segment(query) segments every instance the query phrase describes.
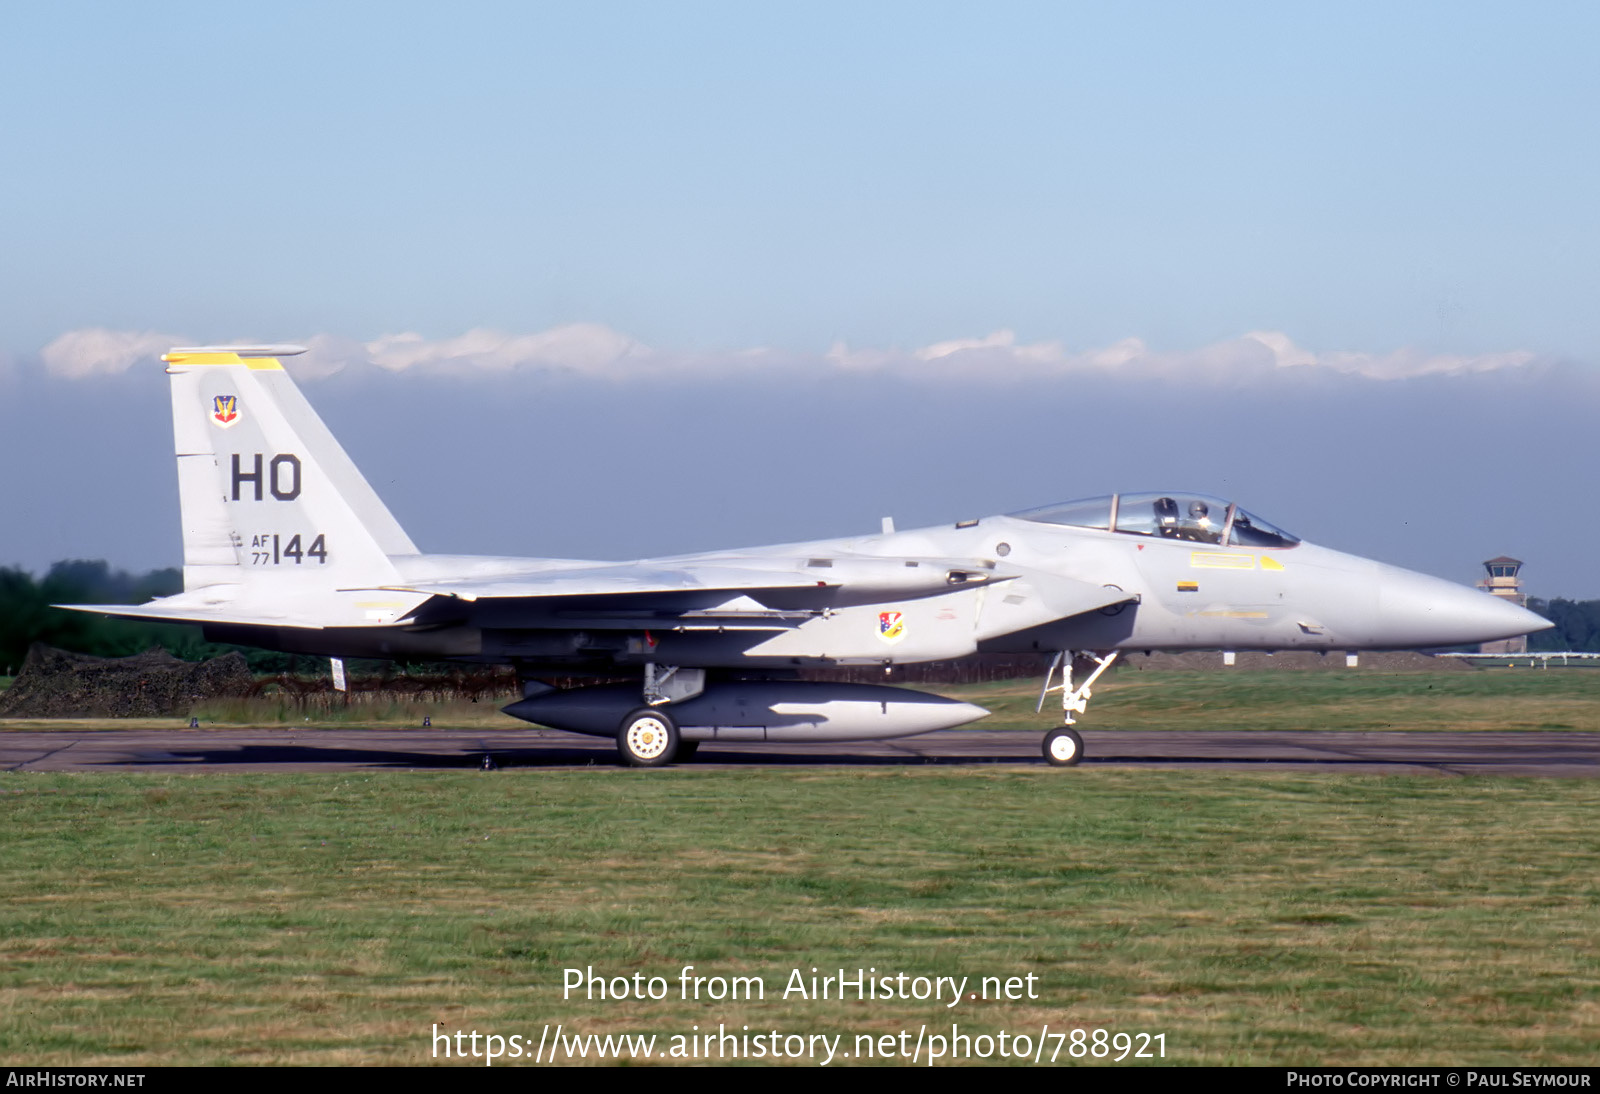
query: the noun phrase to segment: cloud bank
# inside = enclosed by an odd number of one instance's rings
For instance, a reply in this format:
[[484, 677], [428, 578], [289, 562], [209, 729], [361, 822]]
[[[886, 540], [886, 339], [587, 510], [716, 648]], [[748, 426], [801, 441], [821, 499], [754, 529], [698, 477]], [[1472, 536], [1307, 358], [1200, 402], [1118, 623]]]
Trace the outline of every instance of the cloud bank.
[[[1001, 382], [1087, 375], [1159, 378], [1223, 384], [1275, 375], [1337, 374], [1387, 382], [1422, 376], [1468, 374], [1526, 367], [1539, 359], [1527, 350], [1475, 355], [1432, 354], [1409, 348], [1380, 353], [1349, 351], [1316, 352], [1299, 346], [1284, 332], [1256, 331], [1195, 349], [1158, 352], [1134, 336], [1100, 348], [1074, 350], [1054, 341], [1019, 343], [1011, 330], [999, 330], [982, 337], [954, 339], [916, 348], [857, 348], [839, 341], [822, 355], [789, 354], [759, 347], [730, 352], [692, 354], [654, 348], [599, 323], [568, 324], [532, 334], [511, 334], [480, 328], [449, 338], [431, 340], [416, 332], [383, 335], [367, 342], [323, 333], [301, 340], [310, 352], [291, 361], [292, 372], [311, 381], [351, 369], [374, 368], [389, 372], [479, 376], [531, 370], [616, 381], [662, 375], [686, 379], [707, 375], [822, 372], [892, 375], [909, 379]], [[89, 329], [64, 333], [39, 352], [46, 373], [69, 381], [124, 372], [188, 340], [170, 334]]]
[[126, 371], [137, 363], [155, 361], [172, 346], [187, 344], [181, 336], [149, 331], [143, 332], [117, 331], [92, 328], [68, 332], [55, 339], [40, 351], [40, 359], [49, 374], [66, 379], [84, 379]]

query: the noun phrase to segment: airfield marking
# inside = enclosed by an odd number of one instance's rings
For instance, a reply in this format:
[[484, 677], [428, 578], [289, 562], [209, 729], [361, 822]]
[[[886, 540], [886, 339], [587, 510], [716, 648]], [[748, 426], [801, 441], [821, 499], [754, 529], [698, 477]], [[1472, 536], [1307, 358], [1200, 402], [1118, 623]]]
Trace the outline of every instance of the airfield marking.
[[[615, 766], [617, 753], [609, 740], [538, 729], [509, 729], [501, 732], [381, 729], [290, 730], [235, 727], [203, 730], [116, 730], [74, 735], [66, 744], [58, 732], [0, 732], [0, 769], [36, 771], [181, 771], [197, 773], [308, 770], [475, 768], [487, 753], [498, 768]], [[1137, 766], [1335, 770], [1355, 772], [1600, 777], [1600, 733], [1564, 732], [1112, 731], [1085, 731], [1085, 766]], [[691, 766], [785, 766], [1042, 765], [1039, 733], [1028, 731], [954, 731], [882, 741], [798, 743], [706, 742]]]

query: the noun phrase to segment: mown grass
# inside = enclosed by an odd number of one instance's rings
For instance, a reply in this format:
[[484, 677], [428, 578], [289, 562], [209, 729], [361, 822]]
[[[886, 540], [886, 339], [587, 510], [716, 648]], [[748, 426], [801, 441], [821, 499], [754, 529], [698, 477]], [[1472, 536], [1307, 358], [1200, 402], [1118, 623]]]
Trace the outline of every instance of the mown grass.
[[[698, 770], [687, 769], [228, 776], [0, 775], [0, 841], [6, 864], [0, 935], [0, 1054], [16, 1064], [427, 1063], [431, 1025], [536, 1037], [545, 1021], [592, 1032], [686, 1032], [695, 1025], [854, 1035], [960, 1024], [968, 1032], [1080, 1026], [1167, 1034], [1168, 1062], [1309, 1064], [1588, 1063], [1600, 1035], [1600, 785], [1584, 780], [1459, 780], [1150, 770]], [[1041, 999], [991, 1003], [813, 1002], [779, 998], [791, 968], [1040, 977]], [[665, 1002], [561, 1000], [562, 968], [592, 966], [608, 975], [663, 975], [675, 989]], [[702, 975], [762, 975], [766, 1002], [685, 1003], [675, 999], [678, 971], [692, 963]]]

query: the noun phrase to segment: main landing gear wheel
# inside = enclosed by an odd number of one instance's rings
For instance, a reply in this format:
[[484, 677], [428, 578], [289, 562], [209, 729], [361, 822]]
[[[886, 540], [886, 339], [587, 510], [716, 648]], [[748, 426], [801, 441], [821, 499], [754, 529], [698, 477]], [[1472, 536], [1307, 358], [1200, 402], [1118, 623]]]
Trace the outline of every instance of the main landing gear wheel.
[[1055, 766], [1075, 766], [1081, 761], [1083, 754], [1083, 742], [1081, 736], [1071, 726], [1061, 726], [1047, 734], [1043, 741], [1043, 754], [1048, 763]]
[[617, 745], [622, 762], [627, 766], [642, 767], [659, 767], [671, 763], [680, 750], [680, 740], [677, 727], [670, 715], [656, 708], [642, 708], [627, 716], [620, 725], [617, 736]]

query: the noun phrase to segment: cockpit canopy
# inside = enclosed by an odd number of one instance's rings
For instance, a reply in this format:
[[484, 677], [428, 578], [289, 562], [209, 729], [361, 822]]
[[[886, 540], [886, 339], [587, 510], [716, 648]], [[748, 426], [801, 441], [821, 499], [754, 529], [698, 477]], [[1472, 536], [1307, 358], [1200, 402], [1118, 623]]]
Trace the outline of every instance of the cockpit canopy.
[[1277, 528], [1229, 502], [1202, 494], [1148, 493], [1111, 495], [1037, 508], [1009, 514], [1014, 517], [1044, 523], [1103, 530], [1121, 533], [1220, 545], [1278, 548], [1292, 547], [1300, 542], [1299, 538]]

